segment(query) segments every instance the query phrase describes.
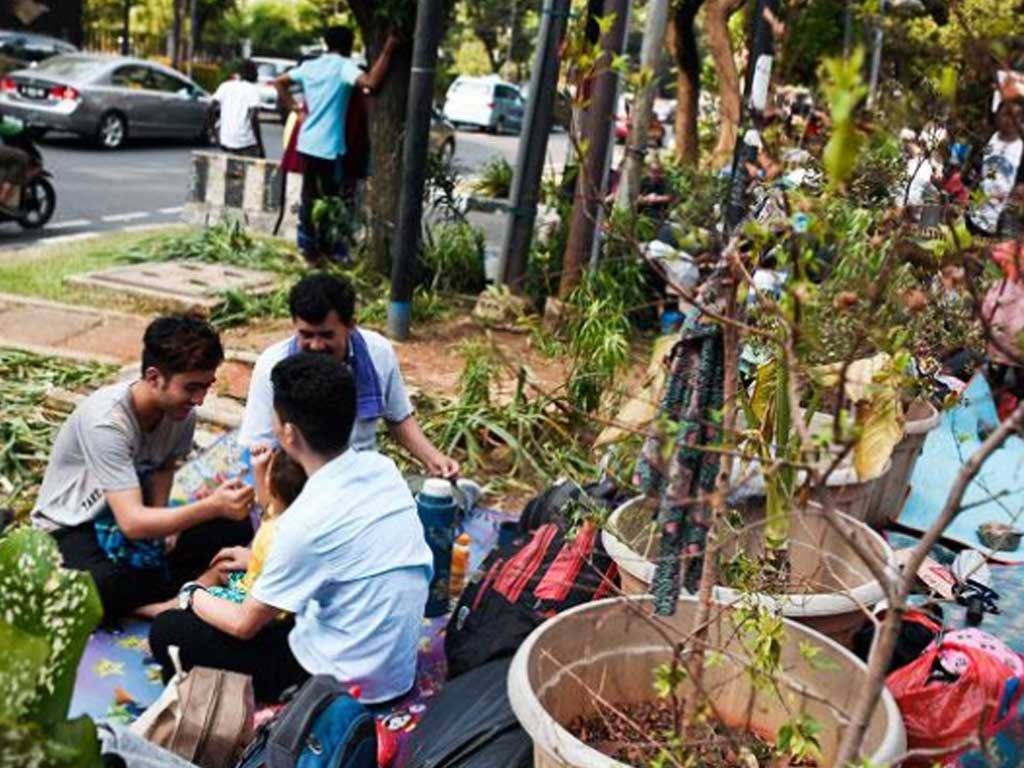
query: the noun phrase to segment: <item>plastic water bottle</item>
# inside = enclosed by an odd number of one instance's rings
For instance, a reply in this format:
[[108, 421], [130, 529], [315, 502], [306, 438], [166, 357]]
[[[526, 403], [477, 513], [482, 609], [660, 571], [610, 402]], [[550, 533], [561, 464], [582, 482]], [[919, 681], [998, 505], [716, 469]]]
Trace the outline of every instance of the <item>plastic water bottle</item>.
[[456, 540], [452, 549], [449, 589], [451, 602], [455, 603], [461, 595], [465, 587], [469, 573], [471, 539], [467, 533], [463, 533]]
[[416, 498], [418, 514], [424, 529], [426, 540], [433, 554], [433, 573], [425, 613], [425, 617], [435, 617], [447, 614], [449, 607], [449, 591], [456, 508], [451, 485], [447, 480], [431, 478], [425, 481], [421, 490]]

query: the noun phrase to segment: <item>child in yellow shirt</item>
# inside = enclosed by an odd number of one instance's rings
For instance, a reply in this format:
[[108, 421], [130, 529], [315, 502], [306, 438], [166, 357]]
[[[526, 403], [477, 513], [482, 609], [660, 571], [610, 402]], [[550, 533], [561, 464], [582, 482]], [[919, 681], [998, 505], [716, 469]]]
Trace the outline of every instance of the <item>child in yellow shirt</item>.
[[[245, 571], [226, 571], [221, 574], [222, 586], [212, 588], [208, 591], [217, 596], [238, 603], [242, 602], [260, 574], [272, 541], [276, 520], [301, 493], [307, 479], [303, 468], [281, 450], [272, 451], [268, 446], [257, 446], [252, 449], [252, 458], [257, 500], [263, 509], [260, 526], [251, 543], [251, 551]], [[211, 565], [215, 567], [229, 557], [226, 551], [215, 557]]]

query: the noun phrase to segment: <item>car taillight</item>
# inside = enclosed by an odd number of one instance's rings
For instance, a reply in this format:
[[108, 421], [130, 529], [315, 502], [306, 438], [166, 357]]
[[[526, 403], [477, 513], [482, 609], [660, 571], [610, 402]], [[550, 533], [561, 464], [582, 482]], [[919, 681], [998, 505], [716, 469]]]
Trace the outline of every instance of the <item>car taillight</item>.
[[494, 102], [490, 102], [486, 105], [488, 109], [493, 109], [495, 105]]
[[79, 94], [77, 90], [70, 86], [55, 86], [50, 89], [49, 93], [52, 98], [59, 100], [76, 100], [79, 98]]
[[0, 82], [0, 91], [7, 93], [13, 93], [17, 91], [17, 86], [15, 81], [9, 77], [4, 77]]

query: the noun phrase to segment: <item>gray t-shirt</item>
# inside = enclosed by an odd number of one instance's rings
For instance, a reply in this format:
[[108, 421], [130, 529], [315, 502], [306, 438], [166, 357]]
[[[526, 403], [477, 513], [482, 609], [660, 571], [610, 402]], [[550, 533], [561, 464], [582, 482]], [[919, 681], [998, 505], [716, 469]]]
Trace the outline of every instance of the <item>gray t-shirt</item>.
[[151, 432], [143, 432], [132, 406], [130, 381], [100, 388], [82, 402], [59, 430], [32, 517], [34, 526], [47, 530], [74, 526], [94, 520], [104, 508], [106, 492], [140, 488], [140, 477], [164, 466], [170, 461], [184, 458], [191, 450], [196, 418], [194, 412], [180, 422], [164, 416]]

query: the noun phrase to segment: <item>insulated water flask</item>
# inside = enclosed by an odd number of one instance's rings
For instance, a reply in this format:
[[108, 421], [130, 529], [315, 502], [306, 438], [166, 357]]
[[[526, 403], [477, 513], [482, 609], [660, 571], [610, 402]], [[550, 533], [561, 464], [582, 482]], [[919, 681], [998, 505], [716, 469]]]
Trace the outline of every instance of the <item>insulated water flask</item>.
[[425, 613], [425, 617], [435, 617], [447, 614], [449, 607], [449, 589], [451, 560], [455, 528], [456, 506], [452, 493], [452, 487], [450, 481], [432, 478], [425, 481], [421, 490], [416, 496], [417, 510], [424, 529], [426, 540], [433, 554], [433, 573]]

